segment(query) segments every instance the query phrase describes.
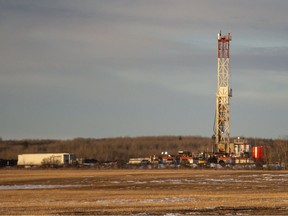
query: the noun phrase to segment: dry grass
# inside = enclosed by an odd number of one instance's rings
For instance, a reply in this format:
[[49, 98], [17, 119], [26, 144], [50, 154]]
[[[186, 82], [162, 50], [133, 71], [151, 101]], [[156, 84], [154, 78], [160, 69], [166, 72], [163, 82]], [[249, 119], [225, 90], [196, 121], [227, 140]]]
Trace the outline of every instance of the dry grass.
[[116, 214], [138, 214], [142, 213], [163, 215], [167, 213], [190, 214], [252, 214], [288, 215], [288, 171], [254, 171], [216, 170], [190, 170], [185, 170], [0, 170], [0, 185], [72, 185], [66, 188], [13, 190], [1, 190], [0, 215], [10, 214], [45, 215], [62, 214], [67, 215], [80, 214], [84, 215], [91, 214], [107, 215]]

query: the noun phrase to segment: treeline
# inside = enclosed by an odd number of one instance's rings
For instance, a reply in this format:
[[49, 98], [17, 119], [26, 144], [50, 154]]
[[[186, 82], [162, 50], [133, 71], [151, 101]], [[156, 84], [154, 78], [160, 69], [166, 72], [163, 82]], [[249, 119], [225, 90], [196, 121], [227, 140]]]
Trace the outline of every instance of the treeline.
[[29, 140], [4, 140], [0, 141], [0, 158], [11, 159], [17, 159], [18, 154], [31, 153], [59, 153], [66, 152], [75, 154], [79, 158], [93, 158], [102, 161], [127, 160], [132, 157], [140, 157], [159, 154], [166, 151], [170, 154], [176, 154], [180, 150], [189, 150], [194, 152], [211, 150], [211, 144], [212, 140], [209, 138], [197, 136], [155, 136], [147, 137], [128, 137], [106, 138], [101, 139], [87, 138], [77, 138], [70, 140], [37, 140], [33, 139]]
[[[61, 153], [65, 152], [74, 154], [79, 158], [84, 158], [95, 159], [102, 161], [128, 160], [132, 157], [140, 157], [152, 155], [158, 155], [166, 151], [173, 156], [180, 150], [187, 150], [195, 153], [204, 151], [211, 152], [211, 148], [213, 141], [211, 138], [198, 136], [148, 136], [146, 137], [123, 137], [98, 139], [90, 138], [77, 138], [70, 140], [38, 140], [34, 139], [28, 140], [0, 140], [0, 158], [5, 159], [17, 159], [18, 154], [31, 153]], [[266, 155], [269, 160], [268, 162], [283, 162], [287, 163], [288, 153], [288, 143], [287, 139], [268, 139], [252, 138], [247, 141], [253, 146], [264, 146], [267, 150]]]

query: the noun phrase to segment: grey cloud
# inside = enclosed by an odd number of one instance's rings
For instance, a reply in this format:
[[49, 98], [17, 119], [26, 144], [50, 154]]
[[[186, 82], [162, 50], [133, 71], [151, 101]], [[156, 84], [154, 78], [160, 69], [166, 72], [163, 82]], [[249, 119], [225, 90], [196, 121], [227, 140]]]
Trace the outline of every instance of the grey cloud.
[[[232, 114], [238, 122], [233, 130], [248, 135], [252, 134], [251, 127], [241, 128], [244, 119], [251, 120], [254, 113], [258, 113], [255, 122], [268, 113], [277, 113], [277, 121], [287, 107], [287, 61], [287, 52], [286, 1], [238, 1], [171, 1], [128, 1], [124, 0], [108, 1], [76, 1], [72, 0], [48, 1], [22, 1], [1, 1], [0, 14], [0, 62], [1, 66], [0, 95], [4, 107], [0, 111], [1, 116], [5, 116], [5, 126], [0, 127], [4, 137], [45, 136], [56, 137], [77, 136], [95, 136], [167, 134], [196, 134], [210, 136], [212, 131], [216, 85], [217, 60], [216, 51], [217, 47], [216, 35], [221, 28], [224, 33], [231, 31], [233, 38], [231, 45], [231, 85], [233, 89]], [[264, 127], [262, 136], [278, 136], [274, 130], [270, 135]], [[42, 121], [47, 121], [47, 126], [36, 128]], [[277, 125], [273, 117], [269, 117], [271, 124]], [[264, 105], [269, 111], [258, 112]], [[84, 125], [82, 129], [75, 126], [75, 122]], [[53, 125], [60, 125], [59, 130], [54, 129]], [[247, 115], [247, 106], [251, 107]]]
[[283, 46], [281, 47], [273, 47], [251, 48], [247, 48], [240, 53], [235, 53], [233, 57], [233, 66], [234, 66], [240, 69], [260, 70], [269, 70], [283, 72], [287, 72], [288, 64], [287, 60], [288, 56], [288, 47]]

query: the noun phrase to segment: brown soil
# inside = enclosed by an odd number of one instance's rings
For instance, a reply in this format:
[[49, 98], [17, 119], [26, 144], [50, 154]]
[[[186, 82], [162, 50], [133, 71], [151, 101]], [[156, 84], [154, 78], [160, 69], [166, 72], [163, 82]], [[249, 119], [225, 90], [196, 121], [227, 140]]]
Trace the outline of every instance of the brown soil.
[[[167, 170], [72, 170], [0, 170], [0, 215], [7, 215], [100, 215], [130, 215], [134, 214], [147, 215], [163, 215], [167, 214], [178, 215], [225, 215], [229, 214], [260, 215], [288, 215], [288, 171], [267, 171], [211, 170], [195, 170], [189, 169]], [[46, 188], [54, 184], [55, 188]], [[59, 187], [64, 185], [68, 187]]]

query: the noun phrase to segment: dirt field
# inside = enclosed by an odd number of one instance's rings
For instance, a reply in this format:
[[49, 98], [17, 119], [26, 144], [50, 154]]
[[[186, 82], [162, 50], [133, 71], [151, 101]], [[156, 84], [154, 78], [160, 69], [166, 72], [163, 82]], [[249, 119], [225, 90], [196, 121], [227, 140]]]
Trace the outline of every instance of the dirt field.
[[177, 169], [163, 170], [54, 170], [9, 170], [1, 169], [0, 174], [0, 215], [7, 215], [49, 215], [73, 215], [77, 214], [84, 215], [182, 215], [236, 214], [255, 215], [288, 215], [288, 171], [265, 171], [207, 170]]

